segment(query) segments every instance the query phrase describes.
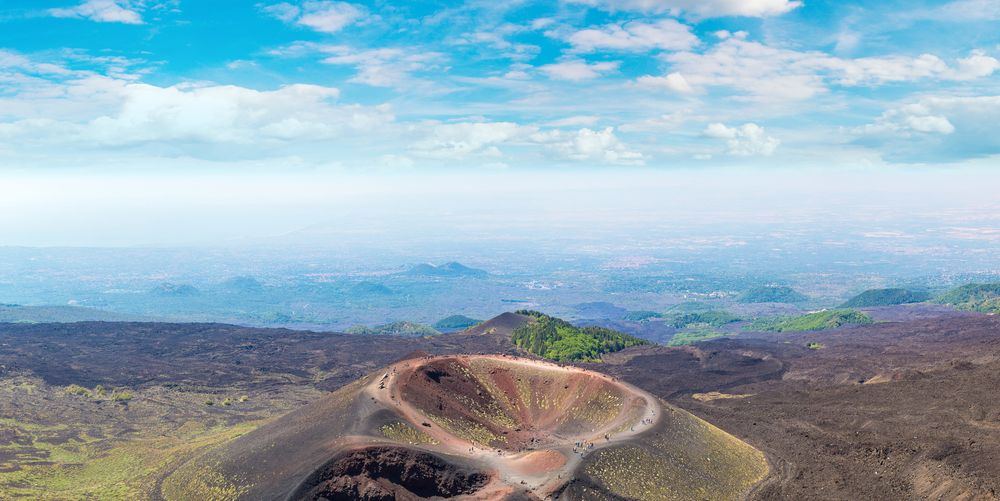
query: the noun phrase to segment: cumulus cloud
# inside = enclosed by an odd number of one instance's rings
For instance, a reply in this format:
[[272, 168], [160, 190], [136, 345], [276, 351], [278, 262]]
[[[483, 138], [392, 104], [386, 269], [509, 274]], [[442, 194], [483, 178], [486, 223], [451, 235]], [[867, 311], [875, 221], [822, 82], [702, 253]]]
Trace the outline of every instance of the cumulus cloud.
[[571, 33], [565, 39], [576, 51], [589, 52], [600, 50], [633, 51], [666, 50], [687, 50], [698, 44], [698, 38], [691, 32], [691, 28], [672, 19], [663, 19], [653, 23], [631, 22], [620, 24], [610, 24], [600, 28], [590, 28]]
[[505, 150], [516, 148], [520, 149], [543, 148], [567, 160], [617, 165], [642, 165], [645, 159], [641, 153], [631, 150], [615, 135], [613, 127], [600, 130], [584, 128], [574, 131], [546, 129], [509, 122], [480, 122], [431, 123], [427, 136], [414, 144], [411, 151], [415, 156], [438, 159], [465, 160], [472, 158], [487, 158], [495, 160], [505, 156]]
[[640, 153], [629, 149], [618, 138], [610, 126], [602, 130], [593, 130], [589, 128], [583, 128], [573, 133], [566, 133], [559, 131], [553, 131], [548, 134], [540, 134], [535, 136], [536, 140], [544, 144], [564, 158], [576, 161], [592, 162], [622, 165], [644, 165], [644, 156]]
[[429, 136], [413, 144], [413, 154], [424, 157], [461, 160], [473, 156], [501, 157], [502, 153], [499, 146], [527, 136], [537, 131], [535, 127], [525, 126], [510, 122], [469, 122], [465, 123], [431, 124]]
[[312, 29], [319, 32], [328, 33], [337, 33], [347, 26], [363, 18], [366, 14], [366, 10], [362, 7], [350, 3], [324, 0], [316, 0], [294, 4], [286, 2], [264, 6], [262, 11], [287, 23]]
[[52, 17], [69, 18], [78, 18], [87, 19], [98, 22], [132, 24], [144, 24], [140, 13], [132, 1], [128, 0], [87, 0], [71, 8], [54, 8], [47, 11]]
[[735, 16], [750, 17], [767, 17], [781, 15], [802, 6], [804, 2], [797, 0], [563, 0], [569, 3], [583, 4], [611, 11], [632, 11], [644, 13], [668, 13], [674, 15], [684, 14], [702, 18]]
[[76, 148], [90, 148], [162, 144], [174, 149], [184, 149], [191, 145], [224, 144], [250, 146], [294, 142], [321, 141], [341, 137], [348, 131], [369, 131], [383, 126], [394, 119], [389, 106], [340, 105], [336, 101], [340, 93], [336, 88], [299, 84], [264, 91], [229, 85], [179, 85], [164, 87], [98, 76], [79, 80], [71, 80], [61, 84], [61, 94], [24, 94], [17, 99], [31, 103], [17, 110], [22, 116], [0, 125], [0, 140], [23, 143], [64, 145]]
[[758, 155], [767, 156], [772, 155], [780, 144], [780, 140], [766, 134], [765, 129], [754, 123], [748, 123], [735, 127], [729, 127], [722, 123], [712, 123], [703, 131], [703, 135], [710, 138], [724, 140], [727, 145], [727, 153], [736, 156], [754, 156]]
[[930, 96], [887, 110], [870, 124], [853, 129], [860, 144], [884, 148], [886, 159], [907, 162], [951, 161], [976, 158], [1000, 154], [1000, 139], [995, 132], [996, 117], [1000, 115], [1000, 96]]
[[722, 87], [731, 89], [742, 97], [754, 100], [794, 101], [807, 99], [826, 92], [831, 85], [848, 86], [874, 86], [888, 83], [930, 79], [960, 81], [989, 76], [1000, 68], [1000, 61], [980, 51], [975, 51], [951, 65], [935, 55], [843, 58], [816, 51], [798, 51], [773, 47], [739, 37], [727, 37], [703, 53], [689, 51], [665, 54], [662, 58], [670, 64], [670, 73], [663, 77], [651, 76], [641, 77], [635, 81], [640, 86], [665, 88], [677, 92], [695, 91], [708, 87]]
[[621, 63], [617, 62], [606, 62], [588, 63], [585, 61], [577, 59], [574, 59], [541, 66], [538, 69], [552, 79], [561, 80], [578, 81], [595, 79], [604, 74], [616, 71]]

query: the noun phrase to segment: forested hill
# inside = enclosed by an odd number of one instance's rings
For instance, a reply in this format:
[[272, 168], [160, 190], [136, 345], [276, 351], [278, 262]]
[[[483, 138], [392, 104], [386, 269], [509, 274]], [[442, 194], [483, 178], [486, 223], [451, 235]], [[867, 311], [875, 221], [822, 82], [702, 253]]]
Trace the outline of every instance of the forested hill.
[[613, 330], [597, 326], [576, 327], [565, 321], [536, 311], [523, 310], [516, 313], [532, 317], [531, 321], [525, 325], [514, 330], [511, 340], [516, 346], [529, 352], [555, 361], [586, 361], [595, 362], [601, 360], [602, 355], [619, 351], [632, 346], [651, 344], [647, 341]]

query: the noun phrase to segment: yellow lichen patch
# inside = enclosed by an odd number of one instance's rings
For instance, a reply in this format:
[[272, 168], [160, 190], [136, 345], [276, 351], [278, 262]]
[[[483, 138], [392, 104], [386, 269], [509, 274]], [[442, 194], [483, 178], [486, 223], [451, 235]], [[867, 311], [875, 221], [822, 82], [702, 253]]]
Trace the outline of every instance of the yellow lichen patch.
[[204, 447], [227, 440], [244, 433], [257, 425], [250, 423], [229, 427], [207, 428], [203, 426], [192, 426], [169, 435], [155, 438], [135, 438], [109, 441], [95, 439], [84, 432], [69, 440], [47, 442], [47, 437], [66, 432], [66, 426], [47, 426], [20, 423], [4, 420], [0, 427], [18, 430], [31, 440], [31, 455], [39, 456], [35, 461], [20, 456], [17, 462], [18, 470], [0, 472], [0, 499], [20, 498], [46, 500], [125, 500], [149, 498], [157, 474], [189, 458]]
[[595, 426], [602, 426], [612, 421], [622, 412], [623, 402], [623, 397], [619, 392], [603, 389], [593, 393], [591, 397], [584, 401], [578, 402], [572, 407], [567, 415], [573, 419], [585, 422]]
[[696, 393], [692, 395], [692, 398], [699, 401], [704, 402], [723, 399], [744, 399], [753, 396], [753, 394], [728, 394], [715, 391], [704, 393]]
[[432, 414], [427, 416], [436, 424], [454, 435], [483, 447], [491, 447], [497, 442], [503, 442], [506, 440], [502, 436], [498, 436], [480, 424], [466, 420], [460, 420]]
[[762, 453], [731, 435], [686, 412], [668, 408], [657, 429], [633, 444], [599, 450], [587, 461], [584, 473], [615, 495], [638, 500], [740, 499], [751, 488], [765, 477], [769, 470], [766, 459]]
[[405, 423], [397, 421], [391, 423], [385, 424], [380, 427], [380, 432], [388, 439], [413, 445], [437, 445], [439, 442], [427, 434]]

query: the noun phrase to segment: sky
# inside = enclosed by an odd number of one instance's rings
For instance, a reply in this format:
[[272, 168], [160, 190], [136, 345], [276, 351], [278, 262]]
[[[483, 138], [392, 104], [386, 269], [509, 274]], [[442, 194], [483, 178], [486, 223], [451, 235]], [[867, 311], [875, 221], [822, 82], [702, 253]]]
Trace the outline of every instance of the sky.
[[[905, 186], [899, 190], [868, 189], [872, 202], [889, 195], [902, 202], [928, 197], [940, 186], [968, 186], [988, 199], [988, 186], [999, 186], [1000, 133], [1000, 0], [908, 1], [729, 0], [385, 1], [6, 0], [0, 4], [0, 209], [15, 216], [0, 219], [0, 245], [67, 245], [177, 243], [288, 232], [320, 222], [346, 208], [391, 218], [418, 199], [430, 215], [488, 199], [501, 212], [509, 209], [528, 183], [541, 187], [531, 206], [558, 208], [613, 186], [610, 198], [657, 197], [652, 188], [676, 182], [737, 196], [748, 181], [773, 188], [772, 198], [829, 185]], [[949, 189], [956, 204], [965, 192]]]

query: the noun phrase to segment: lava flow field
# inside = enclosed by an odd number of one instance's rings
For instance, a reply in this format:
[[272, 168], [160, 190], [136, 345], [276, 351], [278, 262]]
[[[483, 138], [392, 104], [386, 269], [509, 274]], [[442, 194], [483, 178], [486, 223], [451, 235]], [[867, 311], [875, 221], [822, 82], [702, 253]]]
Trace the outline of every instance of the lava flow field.
[[534, 360], [503, 356], [448, 355], [415, 357], [397, 362], [252, 432], [213, 449], [181, 467], [163, 481], [163, 489], [186, 498], [208, 497], [224, 492], [242, 499], [360, 499], [373, 500], [437, 498], [486, 499], [737, 499], [766, 477], [770, 469], [763, 453], [706, 422], [635, 387], [596, 372]]

